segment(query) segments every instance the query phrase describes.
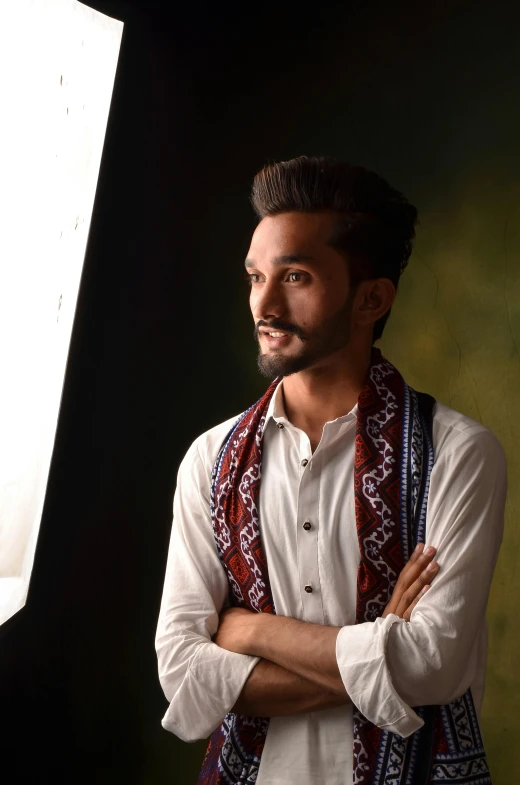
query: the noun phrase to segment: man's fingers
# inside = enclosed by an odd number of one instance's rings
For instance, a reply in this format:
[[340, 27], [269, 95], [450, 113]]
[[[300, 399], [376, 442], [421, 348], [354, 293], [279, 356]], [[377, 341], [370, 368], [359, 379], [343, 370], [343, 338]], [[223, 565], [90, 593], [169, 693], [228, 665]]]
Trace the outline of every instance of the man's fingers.
[[410, 558], [405, 566], [413, 564], [420, 557], [424, 551], [426, 547], [424, 543], [418, 543], [416, 547], [410, 557]]
[[425, 585], [421, 590], [416, 598], [411, 604], [408, 608], [403, 614], [403, 619], [408, 622], [410, 621], [411, 614], [415, 607], [419, 601], [429, 589], [431, 585]]
[[[419, 543], [399, 575], [391, 597], [382, 615], [387, 616], [390, 612], [401, 616], [416, 598], [419, 592], [425, 584], [430, 583], [437, 572], [439, 568], [437, 563], [433, 562], [437, 549], [431, 546], [426, 547], [423, 543]], [[425, 571], [430, 567], [429, 574]]]
[[416, 549], [403, 569], [400, 574], [396, 586], [397, 591], [404, 591], [410, 587], [418, 578], [422, 572], [433, 560], [436, 554], [436, 548], [431, 546], [423, 547], [420, 551]]
[[[433, 560], [438, 550], [432, 546], [423, 547], [423, 549], [417, 555], [413, 562], [409, 561], [410, 566], [407, 572], [407, 580], [410, 586], [414, 582], [421, 573]], [[415, 550], [413, 556], [417, 553]]]
[[424, 543], [418, 543], [404, 567], [400, 574], [400, 577], [407, 574], [411, 570], [413, 566], [421, 556], [425, 549]]
[[430, 585], [433, 579], [437, 574], [439, 570], [439, 566], [437, 562], [431, 562], [421, 573], [414, 583], [403, 593], [398, 603], [397, 608], [394, 612], [398, 615], [404, 618], [404, 614], [412, 607], [417, 600], [425, 586]]

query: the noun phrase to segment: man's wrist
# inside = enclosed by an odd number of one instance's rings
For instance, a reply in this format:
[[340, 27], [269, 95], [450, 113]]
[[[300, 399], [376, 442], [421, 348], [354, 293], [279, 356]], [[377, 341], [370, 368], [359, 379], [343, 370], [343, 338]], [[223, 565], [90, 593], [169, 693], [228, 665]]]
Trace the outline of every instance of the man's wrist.
[[265, 641], [269, 634], [268, 629], [272, 620], [277, 618], [274, 615], [261, 612], [262, 613], [252, 614], [251, 619], [251, 624], [247, 640], [245, 641], [246, 653], [251, 655], [268, 659], [262, 652], [265, 650]]
[[269, 660], [273, 658], [273, 650], [276, 651], [278, 639], [277, 632], [279, 636], [282, 630], [286, 633], [291, 624], [295, 624], [295, 620], [289, 617], [279, 616], [265, 613], [261, 613], [256, 615], [248, 643], [248, 653]]
[[341, 628], [313, 624], [287, 617], [260, 613], [253, 616], [247, 635], [247, 644], [244, 640], [244, 652], [275, 663], [305, 679], [312, 681], [331, 693], [343, 696], [345, 692], [336, 659], [336, 639]]

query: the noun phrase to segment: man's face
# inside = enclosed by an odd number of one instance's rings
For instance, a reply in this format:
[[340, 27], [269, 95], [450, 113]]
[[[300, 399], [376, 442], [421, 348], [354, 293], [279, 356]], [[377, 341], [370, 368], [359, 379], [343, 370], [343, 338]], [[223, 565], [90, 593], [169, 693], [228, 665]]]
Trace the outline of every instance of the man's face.
[[263, 374], [270, 377], [288, 375], [317, 365], [349, 343], [353, 293], [350, 289], [346, 259], [327, 244], [336, 219], [333, 213], [317, 213], [286, 213], [263, 219], [254, 233], [246, 262], [246, 270], [251, 286], [250, 305], [255, 324], [255, 336], [259, 343], [258, 365]]

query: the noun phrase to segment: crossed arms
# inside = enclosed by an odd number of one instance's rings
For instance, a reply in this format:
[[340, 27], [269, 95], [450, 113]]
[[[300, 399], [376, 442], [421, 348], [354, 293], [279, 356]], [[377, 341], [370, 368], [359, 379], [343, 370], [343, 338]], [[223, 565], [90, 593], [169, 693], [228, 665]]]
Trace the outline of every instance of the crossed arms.
[[[336, 641], [341, 628], [308, 623], [291, 618], [255, 613], [239, 608], [230, 608], [221, 613], [218, 630], [213, 639], [218, 646], [235, 653], [257, 656], [262, 658], [250, 674], [233, 710], [242, 714], [273, 717], [332, 708], [345, 704], [349, 699], [338, 667], [336, 655]], [[438, 562], [432, 561], [437, 550], [419, 545], [400, 575], [390, 602], [383, 616], [393, 613], [408, 621], [414, 608], [439, 570]]]
[[506, 481], [504, 457], [498, 441], [488, 432], [480, 432], [470, 439], [463, 434], [455, 434], [453, 449], [441, 451], [433, 470], [427, 521], [427, 540], [436, 547], [441, 569], [425, 596], [421, 597], [406, 623], [403, 607], [374, 622], [336, 627], [316, 625], [284, 617], [227, 610], [223, 612], [230, 588], [217, 555], [209, 515], [209, 481], [213, 454], [219, 446], [195, 441], [179, 470], [170, 549], [156, 640], [160, 680], [169, 703], [162, 725], [185, 741], [206, 738], [230, 710], [264, 716], [280, 716], [339, 706], [351, 700], [370, 721], [406, 736], [422, 725], [411, 706], [446, 703], [463, 694], [481, 673], [484, 618], [490, 583], [501, 539]]

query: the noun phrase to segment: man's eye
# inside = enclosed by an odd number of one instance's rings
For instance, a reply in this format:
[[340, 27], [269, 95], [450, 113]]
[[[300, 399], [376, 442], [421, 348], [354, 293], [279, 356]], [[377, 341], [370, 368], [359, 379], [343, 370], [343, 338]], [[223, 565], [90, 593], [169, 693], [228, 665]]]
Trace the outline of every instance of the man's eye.
[[259, 274], [254, 274], [245, 272], [245, 280], [250, 284], [254, 284], [259, 282], [260, 276]]
[[292, 282], [296, 282], [294, 283], [301, 281], [303, 277], [302, 273], [296, 272], [291, 272], [288, 277], [291, 283]]

